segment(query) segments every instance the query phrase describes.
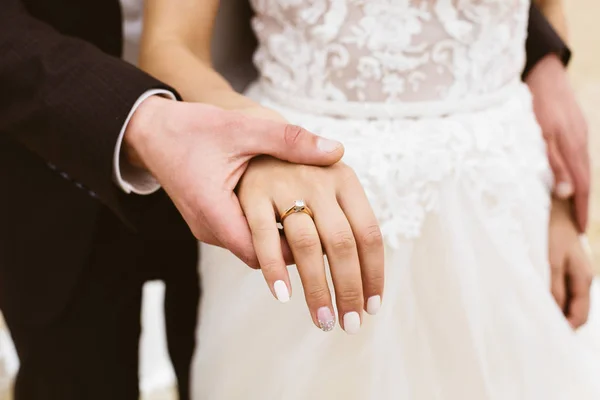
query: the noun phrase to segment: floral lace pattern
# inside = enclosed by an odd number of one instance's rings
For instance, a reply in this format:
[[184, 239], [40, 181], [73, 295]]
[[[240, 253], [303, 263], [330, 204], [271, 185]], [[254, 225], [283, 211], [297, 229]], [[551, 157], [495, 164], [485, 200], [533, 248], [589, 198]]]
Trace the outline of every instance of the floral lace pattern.
[[522, 204], [534, 201], [538, 208], [548, 204], [548, 186], [552, 180], [539, 127], [534, 117], [529, 90], [519, 81], [523, 64], [529, 0], [253, 0], [257, 15], [253, 23], [261, 44], [255, 58], [263, 79], [248, 94], [269, 107], [276, 109], [291, 121], [324, 136], [340, 140], [347, 147], [344, 161], [356, 171], [378, 217], [387, 243], [393, 247], [401, 240], [418, 238], [428, 215], [441, 211], [443, 204], [459, 187], [479, 205], [487, 226], [497, 227], [507, 242], [510, 233], [524, 228], [515, 223]]
[[268, 107], [277, 110], [291, 122], [301, 125], [318, 134], [341, 141], [346, 149], [344, 161], [356, 171], [379, 221], [387, 244], [395, 248], [399, 240], [419, 238], [426, 217], [443, 209], [444, 201], [443, 188], [459, 186], [482, 207], [486, 215], [486, 225], [507, 233], [524, 228], [514, 224], [515, 216], [525, 203], [535, 202], [543, 210], [549, 206], [548, 194], [552, 179], [545, 151], [545, 144], [533, 113], [528, 89], [523, 85], [516, 90], [513, 97], [500, 106], [481, 111], [436, 118], [406, 119], [343, 119], [313, 115], [286, 107], [262, 95], [259, 89], [247, 93]]
[[254, 59], [265, 82], [291, 95], [320, 100], [389, 102], [445, 100], [460, 99], [467, 95], [491, 93], [520, 75], [524, 61], [523, 43], [525, 39], [529, 1], [524, 0], [251, 0], [258, 16], [252, 21], [259, 40], [259, 49]]

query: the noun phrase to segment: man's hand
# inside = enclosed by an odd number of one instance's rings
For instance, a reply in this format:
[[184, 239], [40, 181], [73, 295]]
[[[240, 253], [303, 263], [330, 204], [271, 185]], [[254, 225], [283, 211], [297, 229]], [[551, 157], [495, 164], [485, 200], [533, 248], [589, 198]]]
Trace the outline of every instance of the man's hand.
[[154, 96], [142, 103], [131, 120], [124, 137], [125, 153], [131, 161], [151, 172], [167, 192], [198, 240], [226, 248], [252, 267], [258, 267], [249, 228], [234, 191], [250, 160], [256, 155], [265, 154], [294, 163], [324, 166], [338, 162], [343, 154], [343, 146], [338, 142], [320, 138], [298, 127], [281, 122], [259, 118], [198, 103], [177, 102]]
[[538, 62], [525, 79], [533, 95], [534, 110], [547, 144], [549, 161], [553, 170], [555, 178], [554, 194], [563, 199], [573, 197], [575, 209], [575, 215], [579, 231], [584, 232], [586, 228], [588, 219], [588, 208], [590, 185], [590, 167], [588, 149], [588, 134], [586, 121], [576, 100], [565, 69], [557, 55], [548, 55]]

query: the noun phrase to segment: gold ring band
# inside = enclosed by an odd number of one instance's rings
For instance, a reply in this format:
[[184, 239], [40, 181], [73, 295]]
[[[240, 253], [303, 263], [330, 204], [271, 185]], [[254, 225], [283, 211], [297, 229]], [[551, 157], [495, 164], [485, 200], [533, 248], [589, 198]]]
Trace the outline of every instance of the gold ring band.
[[312, 211], [309, 209], [304, 200], [297, 200], [293, 203], [295, 204], [289, 208], [281, 215], [280, 220], [281, 223], [289, 216], [296, 213], [304, 213], [308, 215], [311, 219], [314, 218], [313, 215]]

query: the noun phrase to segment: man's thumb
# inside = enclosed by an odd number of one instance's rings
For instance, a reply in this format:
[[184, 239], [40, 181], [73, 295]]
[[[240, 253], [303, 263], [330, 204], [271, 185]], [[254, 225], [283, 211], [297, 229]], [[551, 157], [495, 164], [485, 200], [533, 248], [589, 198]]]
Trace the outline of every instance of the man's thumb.
[[344, 147], [340, 142], [322, 137], [314, 134], [299, 126], [272, 121], [254, 119], [251, 123], [253, 125], [251, 130], [255, 137], [253, 141], [253, 151], [257, 154], [266, 154], [276, 158], [294, 163], [310, 165], [323, 166], [331, 165], [341, 160], [344, 153]]

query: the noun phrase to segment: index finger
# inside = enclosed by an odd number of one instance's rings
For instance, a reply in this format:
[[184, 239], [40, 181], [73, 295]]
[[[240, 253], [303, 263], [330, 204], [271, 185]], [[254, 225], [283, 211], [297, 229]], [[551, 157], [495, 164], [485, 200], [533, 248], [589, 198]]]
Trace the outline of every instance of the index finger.
[[284, 303], [290, 300], [291, 292], [291, 285], [288, 273], [281, 249], [281, 241], [273, 206], [267, 198], [255, 196], [249, 199], [244, 198], [244, 210], [252, 235], [252, 239], [260, 267], [265, 279], [275, 298]]

